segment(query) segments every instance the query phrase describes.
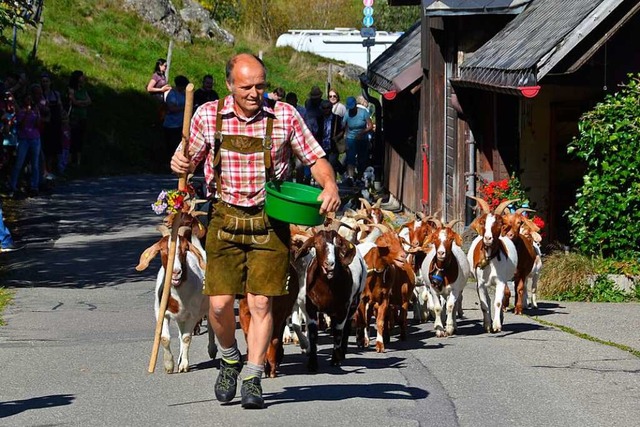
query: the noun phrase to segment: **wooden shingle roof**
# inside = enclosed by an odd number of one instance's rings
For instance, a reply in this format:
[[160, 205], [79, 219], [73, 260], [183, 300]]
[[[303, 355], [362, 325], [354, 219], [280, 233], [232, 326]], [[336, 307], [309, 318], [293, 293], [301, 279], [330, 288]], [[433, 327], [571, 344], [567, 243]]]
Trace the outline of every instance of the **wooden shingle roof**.
[[417, 80], [422, 77], [421, 58], [421, 30], [420, 21], [418, 21], [395, 42], [371, 63], [367, 70], [368, 86], [383, 94], [390, 91], [402, 91]]
[[582, 40], [618, 6], [626, 0], [533, 0], [525, 10], [510, 22], [490, 40], [471, 55], [460, 65], [460, 76], [453, 81], [464, 84], [509, 88], [514, 88], [537, 85], [538, 81], [574, 47]]

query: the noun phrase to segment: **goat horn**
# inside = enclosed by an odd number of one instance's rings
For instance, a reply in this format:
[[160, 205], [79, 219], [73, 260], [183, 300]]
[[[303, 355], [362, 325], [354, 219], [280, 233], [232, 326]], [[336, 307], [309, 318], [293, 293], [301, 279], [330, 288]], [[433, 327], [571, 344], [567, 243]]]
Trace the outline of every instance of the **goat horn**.
[[169, 236], [171, 233], [169, 229], [166, 225], [159, 225], [159, 226], [155, 228], [161, 233], [163, 237]]
[[462, 220], [458, 219], [454, 219], [456, 220], [452, 220], [445, 226], [448, 228], [453, 228], [454, 225], [459, 222], [462, 222]]
[[376, 208], [380, 208], [382, 203], [382, 198], [378, 198], [373, 207]]
[[429, 220], [435, 224], [437, 228], [442, 228], [443, 226], [443, 225], [442, 221], [434, 217]]
[[180, 226], [178, 229], [178, 235], [182, 237], [184, 236], [185, 232], [190, 231], [191, 229], [190, 227], [186, 226]]
[[392, 222], [396, 220], [396, 216], [393, 212], [386, 210], [381, 210], [382, 213], [389, 218]]
[[367, 199], [363, 198], [359, 198], [362, 204], [365, 208], [367, 212], [367, 213], [371, 211], [372, 207], [370, 203]]
[[494, 215], [502, 215], [502, 214], [507, 207], [509, 205], [514, 202], [521, 200], [519, 199], [512, 199], [510, 200], [506, 200], [502, 202], [498, 205], [494, 211]]
[[475, 196], [468, 195], [467, 197], [468, 197], [477, 201], [478, 206], [482, 209], [483, 213], [489, 214], [490, 212], [490, 207], [488, 203], [483, 199]]
[[518, 208], [515, 213], [517, 214], [521, 214], [523, 212], [536, 212], [536, 210], [528, 208], [521, 207], [523, 208]]
[[357, 214], [358, 213], [354, 210], [350, 208], [349, 208], [344, 211], [344, 216], [353, 217], [355, 217]]

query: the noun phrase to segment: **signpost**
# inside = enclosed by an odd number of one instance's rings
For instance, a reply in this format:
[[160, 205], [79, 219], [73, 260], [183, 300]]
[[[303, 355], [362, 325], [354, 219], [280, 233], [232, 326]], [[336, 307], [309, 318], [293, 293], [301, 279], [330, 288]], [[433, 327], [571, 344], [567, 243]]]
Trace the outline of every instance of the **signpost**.
[[361, 35], [364, 39], [362, 43], [367, 50], [367, 68], [370, 64], [370, 50], [371, 46], [375, 45], [375, 34], [376, 30], [372, 26], [374, 22], [373, 13], [374, 9], [373, 8], [374, 0], [363, 0], [364, 7], [363, 12], [364, 17], [362, 23], [363, 21], [364, 28], [361, 29]]

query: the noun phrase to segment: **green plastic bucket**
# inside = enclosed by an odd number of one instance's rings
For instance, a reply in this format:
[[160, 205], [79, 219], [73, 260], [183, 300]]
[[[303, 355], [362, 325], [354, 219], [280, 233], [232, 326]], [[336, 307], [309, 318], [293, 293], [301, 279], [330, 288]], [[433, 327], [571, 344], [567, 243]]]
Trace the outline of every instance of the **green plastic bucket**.
[[318, 188], [298, 183], [288, 182], [268, 182], [266, 185], [266, 192], [265, 211], [269, 216], [281, 221], [294, 224], [312, 226], [319, 225], [324, 222], [324, 217], [318, 213], [322, 202], [316, 200], [322, 191]]

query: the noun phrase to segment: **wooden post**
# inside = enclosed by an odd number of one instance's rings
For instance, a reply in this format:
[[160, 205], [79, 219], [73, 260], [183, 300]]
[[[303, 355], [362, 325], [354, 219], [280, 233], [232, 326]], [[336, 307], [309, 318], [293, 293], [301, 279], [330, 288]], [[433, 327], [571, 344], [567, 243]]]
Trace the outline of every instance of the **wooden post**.
[[[167, 265], [165, 269], [165, 275], [163, 285], [163, 289], [158, 314], [151, 357], [148, 368], [148, 373], [153, 373], [156, 366], [163, 324], [171, 288], [171, 281], [173, 269], [173, 264], [175, 260], [178, 231], [182, 221], [182, 212], [178, 211], [174, 217], [172, 225], [172, 230], [169, 244]], [[188, 158], [188, 145], [190, 130], [190, 122], [193, 111], [193, 97], [194, 85], [190, 82], [186, 88], [186, 98], [182, 131], [182, 144], [183, 152]], [[187, 173], [179, 175], [178, 188], [181, 191], [185, 191], [186, 187]]]
[[[166, 62], [167, 60], [167, 66], [165, 72], [165, 77], [167, 81], [168, 84], [170, 84], [169, 78], [172, 55], [173, 45], [173, 39], [170, 39], [168, 48]], [[166, 97], [166, 92], [164, 95], [165, 99]]]

